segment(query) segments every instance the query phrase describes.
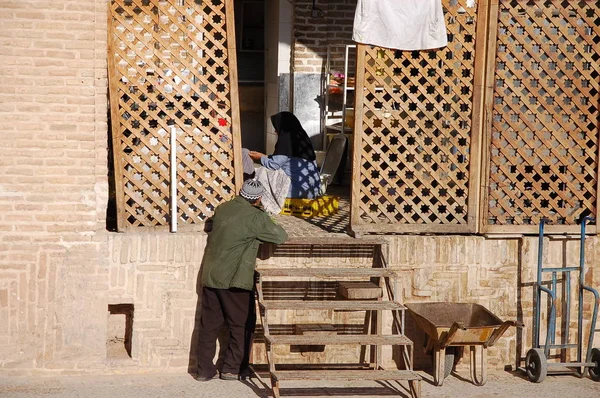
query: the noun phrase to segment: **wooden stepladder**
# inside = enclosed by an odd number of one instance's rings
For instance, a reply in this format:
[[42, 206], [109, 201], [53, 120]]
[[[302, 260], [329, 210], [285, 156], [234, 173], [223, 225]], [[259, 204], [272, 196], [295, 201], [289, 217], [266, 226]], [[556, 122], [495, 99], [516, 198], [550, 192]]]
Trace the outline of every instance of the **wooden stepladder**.
[[[272, 388], [274, 397], [279, 397], [280, 382], [290, 380], [373, 380], [408, 381], [412, 397], [420, 397], [421, 377], [412, 370], [413, 358], [413, 342], [404, 335], [405, 307], [395, 299], [394, 294], [397, 276], [392, 270], [384, 267], [369, 267], [353, 268], [331, 267], [323, 268], [311, 267], [293, 268], [279, 267], [259, 269], [256, 281], [256, 289]], [[362, 346], [359, 363], [329, 369], [327, 364], [316, 364], [306, 363], [294, 370], [282, 370], [285, 364], [278, 360], [274, 346], [312, 347], [338, 345]], [[270, 326], [271, 319], [282, 319], [271, 313], [283, 311], [299, 311], [326, 311], [334, 317], [336, 312], [347, 311], [363, 311], [365, 315], [365, 324], [361, 333], [337, 331], [332, 318], [331, 324], [315, 324], [295, 325], [296, 334], [282, 334], [272, 333]], [[326, 299], [281, 300], [264, 298], [264, 281], [285, 280], [308, 280], [337, 282], [337, 296]], [[399, 346], [407, 369], [384, 369], [382, 365], [382, 346]], [[396, 333], [384, 334], [383, 329], [382, 314], [386, 311], [391, 311]], [[367, 350], [371, 354], [367, 360]]]

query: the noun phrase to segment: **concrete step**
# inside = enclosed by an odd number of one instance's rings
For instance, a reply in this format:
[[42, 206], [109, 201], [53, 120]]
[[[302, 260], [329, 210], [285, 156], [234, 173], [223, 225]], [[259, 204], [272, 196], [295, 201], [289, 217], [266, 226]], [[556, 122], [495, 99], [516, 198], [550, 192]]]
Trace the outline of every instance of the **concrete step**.
[[284, 243], [276, 246], [280, 247], [304, 245], [325, 246], [375, 246], [382, 245], [387, 243], [386, 239], [374, 237], [360, 238], [360, 239], [349, 237], [316, 236], [313, 237], [309, 236], [303, 237], [291, 237]]
[[383, 291], [381, 287], [374, 283], [369, 281], [343, 281], [338, 283], [338, 294], [339, 296], [349, 300], [358, 300], [377, 299], [383, 297]]
[[403, 380], [408, 381], [412, 380], [419, 381], [423, 378], [415, 372], [408, 370], [309, 370], [299, 371], [294, 370], [290, 371], [274, 371], [271, 374], [275, 381], [288, 380]]

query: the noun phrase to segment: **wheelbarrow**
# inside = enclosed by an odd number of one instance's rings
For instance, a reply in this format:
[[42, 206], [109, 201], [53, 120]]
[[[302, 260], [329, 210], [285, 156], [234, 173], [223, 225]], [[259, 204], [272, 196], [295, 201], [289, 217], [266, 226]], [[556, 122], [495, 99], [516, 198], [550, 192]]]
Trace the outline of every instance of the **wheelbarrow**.
[[[470, 368], [472, 382], [479, 387], [486, 383], [486, 364], [487, 348], [492, 346], [504, 333], [511, 326], [523, 327], [522, 323], [514, 321], [503, 321], [481, 305], [466, 303], [430, 302], [405, 304], [419, 328], [425, 332], [427, 339], [425, 353], [433, 352], [433, 370], [434, 384], [441, 387], [444, 380], [451, 372], [459, 349], [466, 346], [470, 346]], [[477, 366], [476, 346], [482, 346], [480, 364]], [[477, 371], [478, 367], [482, 369], [480, 377]]]

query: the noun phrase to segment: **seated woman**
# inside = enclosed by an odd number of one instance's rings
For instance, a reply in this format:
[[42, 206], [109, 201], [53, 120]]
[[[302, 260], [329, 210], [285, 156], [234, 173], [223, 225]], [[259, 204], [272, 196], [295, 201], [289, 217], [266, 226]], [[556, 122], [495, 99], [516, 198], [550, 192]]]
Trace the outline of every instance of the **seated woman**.
[[287, 197], [292, 198], [304, 198], [313, 199], [318, 197], [320, 189], [320, 176], [316, 161], [316, 157], [311, 140], [294, 114], [290, 112], [281, 112], [270, 117], [278, 138], [273, 154], [268, 156], [259, 152], [249, 151], [248, 156], [255, 161], [259, 161], [263, 167], [273, 170], [282, 170], [291, 179]]

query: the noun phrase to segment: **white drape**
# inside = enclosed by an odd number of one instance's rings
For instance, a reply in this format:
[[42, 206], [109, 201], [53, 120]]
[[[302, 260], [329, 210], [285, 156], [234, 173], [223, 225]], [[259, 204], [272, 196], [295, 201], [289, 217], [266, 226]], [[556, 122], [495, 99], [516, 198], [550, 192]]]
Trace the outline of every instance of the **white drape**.
[[443, 47], [447, 45], [447, 35], [441, 0], [358, 0], [353, 29], [353, 40], [360, 43], [401, 50], [423, 50]]

